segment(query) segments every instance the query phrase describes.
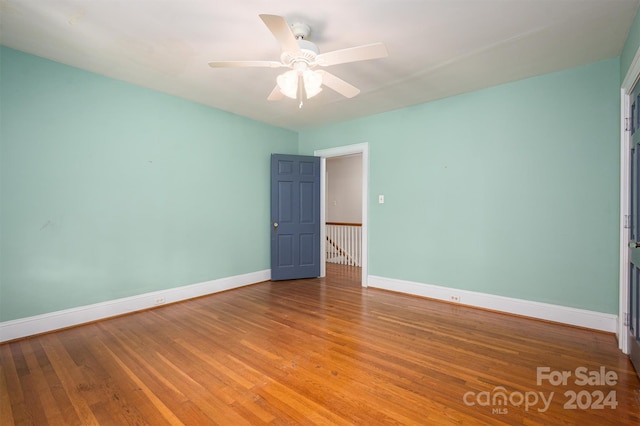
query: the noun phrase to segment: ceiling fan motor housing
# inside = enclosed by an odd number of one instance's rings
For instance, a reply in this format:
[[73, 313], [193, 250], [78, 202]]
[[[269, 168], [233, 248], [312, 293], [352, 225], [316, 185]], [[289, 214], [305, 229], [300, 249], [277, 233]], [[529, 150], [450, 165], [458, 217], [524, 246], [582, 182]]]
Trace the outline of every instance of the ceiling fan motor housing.
[[308, 64], [313, 64], [319, 52], [319, 50], [315, 44], [307, 40], [301, 39], [300, 38], [296, 40], [301, 50], [297, 52], [283, 51], [281, 55], [281, 60], [283, 64], [288, 65], [292, 65], [297, 62], [305, 62]]
[[281, 55], [281, 62], [286, 65], [293, 67], [298, 63], [303, 63], [308, 66], [314, 63], [319, 50], [315, 44], [305, 39], [309, 36], [311, 30], [309, 26], [303, 23], [295, 23], [290, 26], [291, 31], [295, 38], [300, 50], [295, 52], [289, 51], [283, 51]]

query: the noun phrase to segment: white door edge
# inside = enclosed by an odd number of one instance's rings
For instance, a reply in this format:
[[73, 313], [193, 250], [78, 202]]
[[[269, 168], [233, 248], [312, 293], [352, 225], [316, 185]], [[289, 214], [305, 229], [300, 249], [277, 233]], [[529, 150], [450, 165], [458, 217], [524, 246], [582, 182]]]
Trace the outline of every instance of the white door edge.
[[628, 247], [629, 231], [625, 226], [625, 216], [629, 213], [630, 193], [629, 181], [630, 167], [630, 132], [626, 132], [626, 120], [631, 103], [630, 95], [633, 88], [640, 77], [640, 47], [636, 53], [621, 86], [620, 134], [621, 136], [620, 147], [620, 245], [619, 286], [619, 309], [617, 333], [619, 349], [625, 354], [629, 354], [631, 343], [628, 338], [627, 327], [625, 323], [625, 314], [628, 310], [629, 302], [629, 252]]

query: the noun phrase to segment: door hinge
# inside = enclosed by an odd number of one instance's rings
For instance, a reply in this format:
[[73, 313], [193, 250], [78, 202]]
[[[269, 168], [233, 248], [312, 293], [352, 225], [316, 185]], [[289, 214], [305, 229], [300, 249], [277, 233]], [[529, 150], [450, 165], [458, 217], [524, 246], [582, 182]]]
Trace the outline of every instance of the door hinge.
[[625, 131], [630, 131], [631, 129], [630, 122], [630, 118], [626, 117], [628, 118], [625, 118]]
[[625, 312], [624, 315], [624, 326], [627, 327], [630, 325], [630, 314], [627, 312]]
[[631, 215], [624, 215], [624, 228], [626, 229], [630, 229], [631, 227], [631, 223], [632, 223], [631, 219]]

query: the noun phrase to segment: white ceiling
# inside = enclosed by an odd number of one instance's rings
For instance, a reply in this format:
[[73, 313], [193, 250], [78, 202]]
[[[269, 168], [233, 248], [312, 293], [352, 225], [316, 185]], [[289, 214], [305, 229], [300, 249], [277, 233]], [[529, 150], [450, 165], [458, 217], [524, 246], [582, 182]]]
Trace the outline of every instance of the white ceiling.
[[[0, 43], [6, 46], [285, 128], [298, 130], [395, 109], [524, 78], [619, 56], [640, 0], [465, 0], [319, 0], [315, 1], [289, 0], [0, 0]], [[361, 89], [361, 93], [351, 100], [342, 97], [328, 88], [298, 109], [296, 101], [289, 99], [273, 102], [266, 99], [283, 69], [257, 68], [211, 69], [206, 63], [212, 60], [279, 60], [279, 45], [258, 16], [263, 13], [281, 15], [290, 23], [301, 21], [312, 27], [310, 38], [324, 52], [375, 42], [384, 42], [389, 53], [389, 58], [333, 66], [327, 70]]]

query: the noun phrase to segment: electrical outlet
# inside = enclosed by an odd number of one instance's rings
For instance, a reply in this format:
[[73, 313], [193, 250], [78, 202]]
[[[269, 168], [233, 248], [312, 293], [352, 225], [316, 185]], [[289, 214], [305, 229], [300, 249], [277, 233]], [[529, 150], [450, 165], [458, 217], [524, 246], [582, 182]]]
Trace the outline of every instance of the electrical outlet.
[[456, 303], [460, 303], [460, 296], [456, 295], [451, 295], [450, 297], [450, 301]]
[[165, 299], [164, 297], [159, 297], [155, 299], [155, 305], [160, 305], [164, 304], [166, 300]]

